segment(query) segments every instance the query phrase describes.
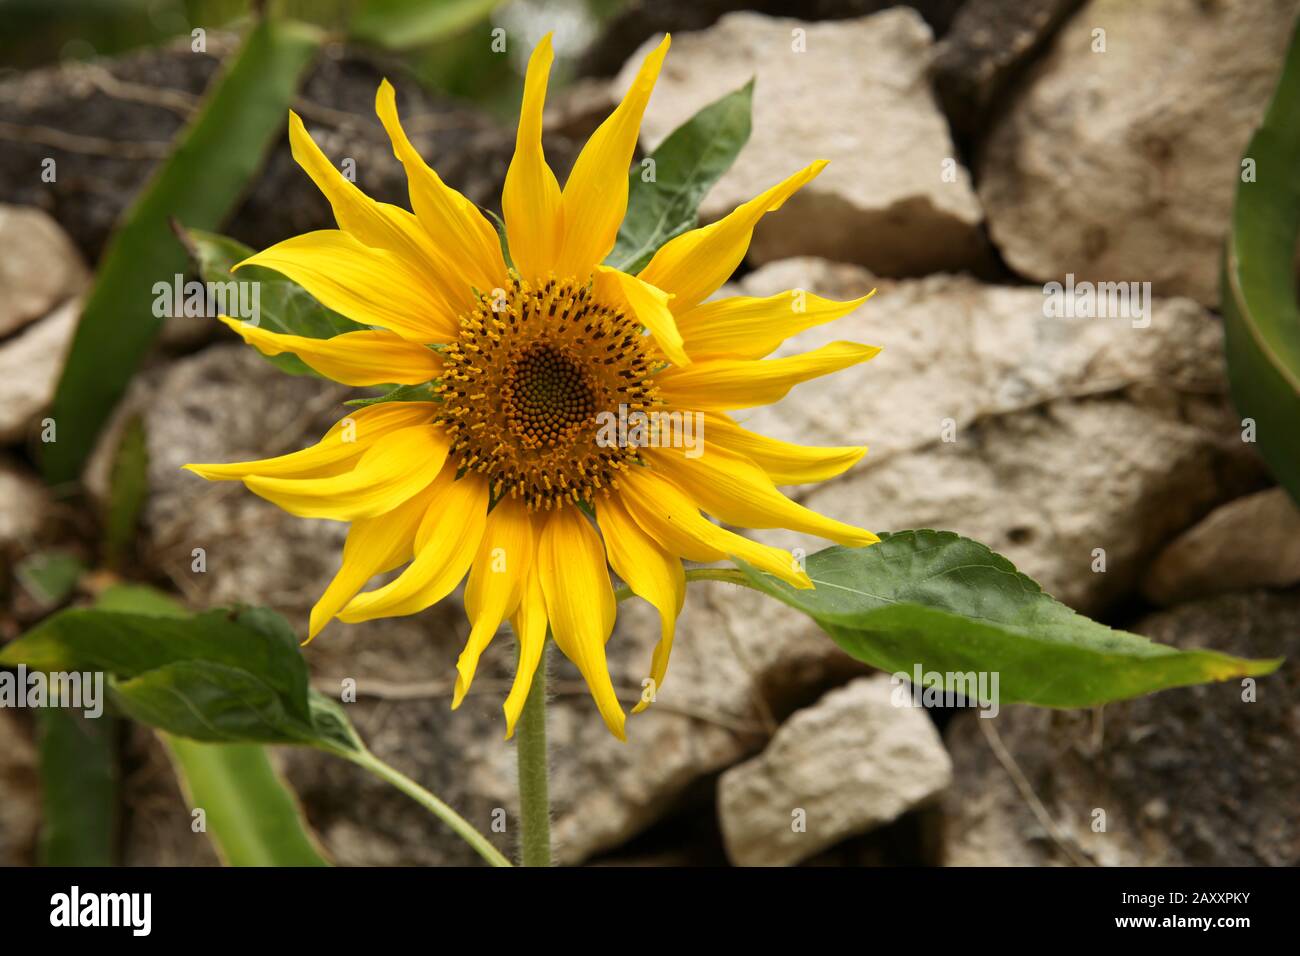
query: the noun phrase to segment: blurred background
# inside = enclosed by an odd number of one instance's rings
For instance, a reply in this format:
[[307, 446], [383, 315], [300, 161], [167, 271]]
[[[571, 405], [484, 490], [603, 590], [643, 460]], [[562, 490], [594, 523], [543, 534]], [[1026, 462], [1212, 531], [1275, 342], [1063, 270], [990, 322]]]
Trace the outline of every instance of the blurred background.
[[[764, 223], [728, 291], [760, 296], [795, 287], [842, 299], [879, 287], [872, 301], [831, 328], [797, 335], [788, 352], [846, 338], [884, 346], [881, 357], [745, 417], [759, 431], [807, 444], [869, 444], [870, 456], [846, 476], [796, 494], [809, 507], [873, 529], [947, 528], [986, 542], [1076, 610], [1169, 644], [1289, 660], [1248, 702], [1237, 683], [1176, 690], [1083, 713], [1008, 707], [990, 721], [967, 709], [891, 707], [889, 679], [844, 656], [809, 620], [750, 593], [707, 582], [691, 586], [666, 686], [621, 745], [605, 732], [576, 672], [559, 660], [551, 727], [556, 851], [564, 864], [743, 865], [1293, 865], [1300, 862], [1300, 515], [1265, 463], [1228, 392], [1220, 271], [1245, 151], [1279, 81], [1300, 0], [817, 0], [283, 1], [261, 12], [318, 24], [328, 35], [289, 97], [319, 145], [373, 197], [407, 205], [405, 180], [372, 109], [380, 78], [392, 79], [411, 139], [446, 181], [497, 212], [527, 55], [544, 32], [556, 33], [545, 150], [561, 179], [585, 139], [622, 95], [643, 49], [670, 30], [674, 44], [643, 125], [646, 152], [707, 103], [755, 78], [753, 133], [739, 161], [706, 196], [700, 215], [709, 221], [816, 158], [832, 161], [820, 178]], [[158, 585], [196, 609], [239, 601], [276, 607], [298, 628], [337, 566], [344, 527], [292, 518], [238, 487], [203, 483], [179, 465], [281, 454], [313, 442], [339, 415], [347, 390], [308, 376], [286, 376], [208, 318], [168, 317], [138, 362], [118, 359], [150, 304], [124, 295], [85, 374], [126, 389], [81, 467], [41, 480], [42, 432], [85, 297], [119, 229], [159, 210], [133, 205], [174, 152], [256, 14], [241, 0], [0, 0], [0, 641], [122, 579]], [[450, 713], [454, 661], [468, 631], [458, 596], [415, 618], [329, 627], [305, 652], [317, 688], [332, 696], [351, 678], [359, 695], [347, 710], [371, 747], [489, 831], [495, 808], [514, 808], [514, 757], [499, 710], [514, 668], [510, 639], [495, 641], [463, 708]], [[0, 864], [212, 865], [219, 859], [191, 815], [165, 751], [147, 727], [110, 720], [70, 740], [29, 711], [0, 707]], [[282, 749], [272, 754], [328, 857], [340, 865], [474, 864], [478, 858], [401, 794], [315, 751]], [[221, 144], [244, 179], [194, 163], [187, 193], [237, 186], [209, 225], [255, 248], [332, 224], [328, 206], [293, 162], [281, 126], [270, 144]], [[1132, 281], [1151, 295], [1143, 317], [1046, 318], [1045, 285]], [[634, 701], [659, 630], [652, 611], [629, 601], [608, 648], [617, 687]], [[112, 266], [136, 282], [170, 281], [181, 244], [159, 232]], [[94, 847], [65, 836], [81, 825], [103, 836]], [[766, 534], [769, 541], [814, 549], [822, 544]]]

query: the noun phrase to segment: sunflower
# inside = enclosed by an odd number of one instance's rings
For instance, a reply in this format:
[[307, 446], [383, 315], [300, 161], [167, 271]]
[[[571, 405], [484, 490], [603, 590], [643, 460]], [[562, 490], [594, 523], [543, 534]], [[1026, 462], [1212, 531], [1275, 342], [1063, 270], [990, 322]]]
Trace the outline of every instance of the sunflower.
[[[802, 589], [813, 585], [791, 553], [752, 541], [719, 525], [792, 529], [858, 547], [877, 541], [872, 533], [822, 516], [788, 499], [775, 485], [826, 480], [850, 468], [866, 451], [859, 447], [810, 448], [769, 439], [742, 428], [728, 413], [777, 401], [796, 384], [870, 359], [878, 348], [839, 341], [800, 355], [767, 359], [789, 334], [846, 315], [866, 300], [832, 301], [801, 292], [706, 301], [741, 263], [756, 223], [819, 173], [825, 162], [813, 163], [717, 221], [668, 240], [636, 276], [605, 266], [628, 205], [628, 175], [643, 113], [669, 45], [668, 37], [647, 56], [624, 99], [584, 146], [562, 190], [544, 158], [541, 138], [543, 106], [552, 57], [549, 35], [535, 49], [528, 64], [516, 144], [502, 196], [508, 262], [497, 232], [476, 206], [442, 181], [413, 148], [399, 121], [392, 85], [382, 82], [375, 109], [407, 174], [412, 211], [371, 200], [331, 164], [292, 112], [289, 128], [293, 156], [329, 200], [339, 227], [290, 238], [240, 263], [271, 268], [295, 281], [325, 305], [368, 327], [323, 340], [278, 333], [222, 316], [245, 341], [267, 355], [291, 353], [325, 377], [351, 386], [428, 385], [427, 401], [389, 401], [360, 407], [332, 427], [318, 444], [281, 457], [235, 464], [185, 466], [208, 480], [242, 480], [250, 490], [295, 515], [350, 522], [340, 569], [310, 614], [309, 640], [335, 617], [348, 623], [414, 614], [448, 596], [468, 575], [464, 602], [472, 629], [458, 661], [453, 707], [460, 706], [484, 649], [507, 619], [520, 646], [517, 674], [504, 706], [508, 736], [512, 735], [549, 634], [582, 673], [609, 731], [625, 740], [625, 717], [608, 672], [605, 651], [617, 608], [609, 569], [658, 611], [662, 626], [639, 711], [662, 685], [686, 586], [682, 559], [709, 563], [735, 556]], [[693, 451], [664, 441], [608, 441], [599, 424], [615, 413], [625, 420], [698, 423], [703, 443]], [[372, 578], [406, 567], [377, 589], [362, 591]]]

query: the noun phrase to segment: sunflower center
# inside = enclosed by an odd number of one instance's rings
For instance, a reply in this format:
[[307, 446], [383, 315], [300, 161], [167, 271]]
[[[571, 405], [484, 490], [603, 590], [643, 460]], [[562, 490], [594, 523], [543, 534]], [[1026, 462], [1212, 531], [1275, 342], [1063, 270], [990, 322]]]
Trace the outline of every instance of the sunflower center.
[[617, 487], [619, 472], [641, 461], [636, 449], [602, 440], [602, 417], [646, 411], [660, 404], [651, 376], [654, 363], [639, 325], [617, 308], [597, 301], [588, 286], [554, 278], [536, 287], [513, 276], [508, 287], [483, 294], [474, 310], [461, 318], [459, 339], [444, 350], [444, 371], [439, 391], [443, 399], [443, 422], [451, 438], [451, 460], [459, 469], [479, 471], [489, 479], [494, 497], [521, 497], [530, 508], [547, 510], [568, 503], [590, 502], [596, 493]]

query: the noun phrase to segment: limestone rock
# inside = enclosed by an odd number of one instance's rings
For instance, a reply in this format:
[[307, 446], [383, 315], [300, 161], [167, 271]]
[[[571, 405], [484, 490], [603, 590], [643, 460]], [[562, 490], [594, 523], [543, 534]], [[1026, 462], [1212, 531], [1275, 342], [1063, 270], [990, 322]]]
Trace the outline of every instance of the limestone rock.
[[39, 531], [48, 512], [50, 501], [48, 491], [44, 484], [26, 470], [4, 459], [0, 459], [0, 553], [16, 547], [30, 548]]
[[86, 269], [77, 250], [57, 223], [38, 208], [0, 205], [0, 248], [5, 252], [0, 258], [0, 337], [10, 335], [30, 322], [52, 311], [67, 299], [83, 290], [88, 278]]
[[1158, 604], [1167, 605], [1220, 593], [1264, 587], [1288, 587], [1300, 583], [1300, 511], [1283, 488], [1276, 487], [1224, 504], [1168, 545], [1157, 558], [1143, 581], [1143, 593]]
[[[705, 197], [700, 210], [703, 221], [715, 220], [818, 158], [831, 161], [825, 170], [757, 228], [749, 255], [754, 264], [803, 253], [865, 264], [881, 274], [901, 275], [974, 266], [982, 260], [981, 211], [965, 169], [959, 163], [945, 122], [932, 97], [926, 75], [933, 48], [931, 30], [914, 10], [900, 7], [855, 20], [815, 23], [743, 13], [728, 14], [707, 30], [676, 37], [642, 125], [642, 143], [648, 152], [702, 107], [756, 78], [752, 136], [734, 165]], [[627, 88], [647, 47], [643, 47], [628, 63], [614, 85], [620, 93]]]
[[1026, 76], [1024, 87], [990, 135], [979, 167], [979, 190], [993, 240], [1012, 269], [1031, 279], [1061, 281], [1068, 272], [1083, 280], [1150, 281], [1157, 295], [1184, 295], [1211, 306], [1219, 299], [1219, 265], [1242, 155], [1272, 93], [1300, 3], [1295, 0], [1152, 0], [1136, 4], [1117, 0], [1092, 0], [1061, 29], [1047, 54]]
[[784, 723], [760, 755], [725, 772], [719, 780], [718, 809], [729, 858], [737, 865], [787, 865], [799, 862], [836, 843], [886, 823], [936, 797], [951, 783], [952, 766], [934, 725], [923, 709], [896, 706], [891, 697], [893, 689], [889, 677], [879, 675], [857, 680], [826, 695], [815, 705], [797, 712]]
[[[1252, 657], [1286, 656], [1281, 671], [1255, 680], [1252, 701], [1242, 680], [1170, 690], [1144, 698], [1107, 705], [1100, 720], [1088, 712], [1008, 707], [992, 722], [965, 713], [954, 718], [945, 738], [954, 763], [954, 784], [944, 798], [949, 865], [1040, 865], [1091, 862], [1114, 866], [1294, 866], [1300, 859], [1300, 752], [1300, 712], [1294, 704], [1300, 680], [1300, 591], [1246, 592], [1186, 604], [1142, 620], [1132, 629], [1180, 648], [1205, 647]], [[1052, 820], [1050, 830], [1040, 823], [983, 737], [979, 723], [991, 723]]]
[[[782, 402], [737, 416], [756, 431], [807, 444], [868, 444], [872, 450], [860, 464], [837, 480], [795, 491], [799, 500], [818, 511], [877, 531], [929, 527], [958, 531], [1003, 553], [1059, 599], [1089, 614], [1134, 589], [1146, 562], [1170, 538], [1222, 501], [1247, 491], [1262, 473], [1226, 398], [1220, 325], [1211, 314], [1188, 300], [1155, 300], [1145, 328], [1131, 320], [1045, 318], [1043, 293], [1038, 289], [987, 285], [967, 277], [941, 276], [885, 283], [855, 314], [794, 336], [775, 355], [793, 354], [842, 338], [883, 346], [881, 354], [867, 364], [799, 386]], [[854, 297], [878, 283], [862, 270], [802, 259], [768, 265], [745, 278], [738, 288], [754, 296], [797, 287], [836, 298]], [[771, 542], [815, 550], [825, 545], [785, 533], [767, 533]], [[1105, 550], [1105, 573], [1093, 572], [1098, 547]]]
[[80, 313], [81, 303], [79, 299], [72, 299], [12, 337], [0, 343], [0, 444], [17, 443], [29, 437], [39, 415], [48, 406], [54, 395], [66, 351], [70, 343]]

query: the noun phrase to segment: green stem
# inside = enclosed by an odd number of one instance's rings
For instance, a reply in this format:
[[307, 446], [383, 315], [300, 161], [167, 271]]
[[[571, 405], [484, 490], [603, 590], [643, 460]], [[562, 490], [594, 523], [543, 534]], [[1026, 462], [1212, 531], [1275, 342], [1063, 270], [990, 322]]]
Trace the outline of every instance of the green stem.
[[403, 792], [445, 823], [491, 865], [499, 867], [510, 867], [511, 863], [477, 830], [449, 806], [409, 777], [385, 763], [367, 750], [340, 750], [334, 752], [352, 761]]
[[[740, 569], [730, 568], [693, 568], [685, 570], [685, 577], [687, 582], [702, 580], [723, 582], [756, 589], [753, 583]], [[618, 602], [626, 600], [632, 596], [632, 590], [624, 583], [615, 589], [615, 597]]]
[[530, 867], [549, 867], [552, 863], [550, 839], [550, 816], [546, 730], [547, 654], [544, 649], [516, 728], [516, 737], [521, 823], [521, 864]]

